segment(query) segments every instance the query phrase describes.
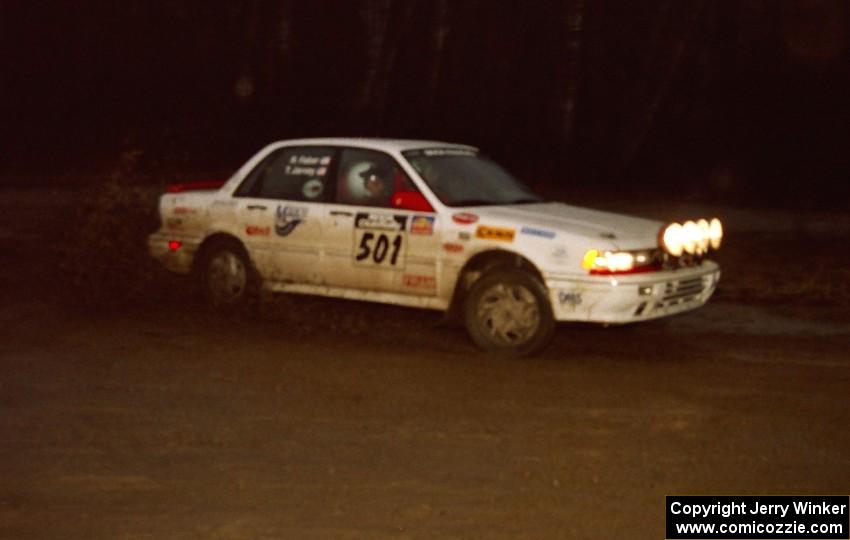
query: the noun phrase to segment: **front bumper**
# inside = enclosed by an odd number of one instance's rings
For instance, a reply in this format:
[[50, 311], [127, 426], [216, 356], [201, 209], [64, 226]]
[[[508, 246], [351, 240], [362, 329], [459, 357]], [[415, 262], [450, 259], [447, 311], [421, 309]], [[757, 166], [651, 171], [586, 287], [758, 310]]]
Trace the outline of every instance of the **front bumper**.
[[719, 265], [711, 261], [704, 261], [698, 266], [669, 271], [613, 276], [561, 276], [554, 274], [545, 277], [555, 318], [561, 321], [581, 321], [619, 324], [642, 321], [681, 313], [702, 306], [714, 292], [720, 277]]
[[[191, 271], [195, 255], [198, 249], [199, 243], [197, 239], [171, 233], [165, 234], [158, 232], [148, 236], [148, 251], [150, 255], [161, 263], [168, 270], [176, 273], [187, 274]], [[169, 248], [170, 241], [176, 241], [181, 242], [181, 246], [175, 250]]]

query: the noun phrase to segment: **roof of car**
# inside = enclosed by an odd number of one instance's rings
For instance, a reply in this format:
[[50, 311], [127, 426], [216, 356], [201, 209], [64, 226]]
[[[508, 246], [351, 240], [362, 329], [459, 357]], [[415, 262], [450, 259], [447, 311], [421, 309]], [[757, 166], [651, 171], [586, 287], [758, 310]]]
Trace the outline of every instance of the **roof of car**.
[[317, 145], [350, 146], [400, 152], [408, 150], [439, 147], [444, 148], [460, 148], [477, 150], [477, 148], [469, 145], [428, 140], [420, 140], [352, 137], [332, 137], [328, 138], [309, 138], [281, 140], [273, 144], [281, 146], [300, 145]]

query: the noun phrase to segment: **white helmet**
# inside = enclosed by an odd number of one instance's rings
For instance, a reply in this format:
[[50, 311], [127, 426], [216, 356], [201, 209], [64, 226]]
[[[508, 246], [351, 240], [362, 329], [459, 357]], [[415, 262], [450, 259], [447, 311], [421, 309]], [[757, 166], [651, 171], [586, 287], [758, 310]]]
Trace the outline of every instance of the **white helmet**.
[[352, 199], [365, 201], [376, 197], [367, 187], [367, 181], [369, 177], [375, 175], [380, 178], [382, 177], [380, 169], [374, 162], [368, 161], [364, 161], [351, 166], [348, 171], [345, 180], [347, 189]]

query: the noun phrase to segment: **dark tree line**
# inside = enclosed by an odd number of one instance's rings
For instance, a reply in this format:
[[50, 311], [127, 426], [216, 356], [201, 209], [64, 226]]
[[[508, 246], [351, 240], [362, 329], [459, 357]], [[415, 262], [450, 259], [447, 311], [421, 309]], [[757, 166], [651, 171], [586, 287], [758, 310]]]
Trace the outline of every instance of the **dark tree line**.
[[[143, 148], [152, 163], [230, 165], [272, 138], [321, 135], [358, 135], [438, 138], [475, 143], [533, 177], [552, 182], [606, 182], [630, 185], [642, 177], [676, 184], [684, 175], [719, 187], [741, 181], [756, 186], [772, 173], [793, 171], [789, 186], [816, 168], [819, 175], [850, 170], [839, 138], [848, 122], [848, 7], [842, 0], [747, 0], [650, 0], [635, 2], [608, 0], [506, 1], [461, 0], [246, 0], [215, 4], [201, 1], [37, 2], [3, 0], [0, 27], [2, 90], [0, 110], [9, 128], [4, 135], [5, 163], [20, 166], [88, 166], [128, 146]], [[38, 147], [55, 149], [48, 160]]]

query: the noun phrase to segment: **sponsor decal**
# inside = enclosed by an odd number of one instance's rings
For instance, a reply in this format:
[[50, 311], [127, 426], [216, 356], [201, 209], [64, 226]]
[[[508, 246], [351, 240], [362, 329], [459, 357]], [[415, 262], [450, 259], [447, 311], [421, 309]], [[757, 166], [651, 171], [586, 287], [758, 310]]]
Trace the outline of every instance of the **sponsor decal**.
[[479, 216], [473, 213], [461, 212], [452, 215], [452, 220], [456, 223], [464, 225], [467, 224], [472, 224], [478, 221]]
[[479, 225], [476, 230], [476, 237], [483, 239], [508, 242], [512, 242], [515, 234], [515, 229], [511, 228], [487, 226]]
[[442, 246], [445, 251], [449, 253], [457, 253], [463, 251], [464, 247], [463, 245], [458, 243], [446, 242]]
[[559, 291], [558, 298], [559, 304], [564, 305], [568, 305], [574, 307], [582, 304], [582, 297], [580, 292], [564, 291]]
[[566, 257], [567, 256], [567, 252], [566, 248], [562, 247], [557, 247], [552, 251], [551, 256], [552, 258], [557, 259], [562, 259]]
[[304, 183], [302, 189], [302, 193], [305, 198], [310, 199], [314, 199], [319, 198], [322, 194], [324, 190], [324, 185], [322, 181], [316, 178], [313, 178]]
[[469, 149], [453, 148], [431, 148], [423, 150], [423, 154], [426, 156], [476, 156], [477, 152]]
[[172, 213], [176, 215], [189, 214], [194, 214], [198, 211], [195, 208], [183, 207], [178, 206], [173, 209]]
[[270, 233], [270, 227], [266, 226], [246, 225], [246, 234], [250, 236], [268, 236]]
[[467, 241], [471, 239], [471, 234], [468, 232], [463, 231], [458, 233], [458, 239], [462, 241]]
[[520, 229], [521, 234], [536, 236], [548, 239], [553, 239], [556, 234], [554, 231], [525, 226]]
[[286, 165], [285, 170], [285, 174], [292, 176], [308, 176], [312, 177], [317, 176], [317, 167], [305, 167], [289, 165]]
[[300, 207], [278, 206], [276, 213], [275, 231], [278, 236], [287, 236], [292, 233], [295, 229], [306, 217], [308, 212], [308, 208]]
[[432, 235], [433, 233], [434, 222], [435, 218], [430, 216], [415, 216], [411, 218], [410, 233], [413, 235]]
[[436, 280], [434, 276], [413, 275], [405, 274], [402, 277], [404, 286], [413, 288], [424, 289], [436, 289]]
[[296, 165], [316, 165], [320, 163], [320, 157], [316, 156], [300, 155], [296, 154], [289, 157], [289, 164]]
[[289, 158], [289, 162], [285, 167], [285, 174], [293, 176], [323, 176], [327, 173], [327, 169], [330, 162], [330, 156], [323, 157], [303, 155], [294, 155]]
[[397, 270], [403, 269], [406, 252], [406, 232], [407, 216], [388, 214], [362, 212], [357, 214], [355, 218], [354, 245], [354, 264], [361, 266], [367, 266]]
[[392, 231], [404, 231], [407, 220], [407, 216], [399, 215], [360, 212], [356, 214], [355, 222], [355, 227], [362, 229], [372, 229]]

